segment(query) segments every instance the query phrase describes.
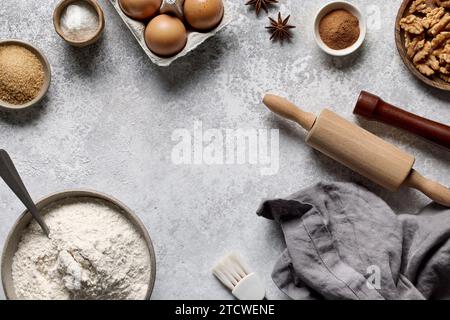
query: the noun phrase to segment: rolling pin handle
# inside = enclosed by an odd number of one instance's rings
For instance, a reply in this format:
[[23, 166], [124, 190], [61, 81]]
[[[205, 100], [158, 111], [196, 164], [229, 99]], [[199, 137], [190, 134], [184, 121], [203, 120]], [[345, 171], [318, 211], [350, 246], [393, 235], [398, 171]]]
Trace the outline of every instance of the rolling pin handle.
[[444, 206], [450, 207], [450, 189], [449, 189], [438, 183], [430, 180], [424, 177], [419, 173], [415, 170], [413, 170], [405, 183], [406, 186], [416, 189], [422, 192], [430, 198], [436, 202]]
[[369, 120], [375, 120], [375, 114], [378, 108], [381, 101], [381, 99], [377, 96], [365, 91], [362, 91], [358, 99], [358, 101], [354, 110], [354, 114], [360, 115], [361, 116]]
[[287, 100], [281, 97], [272, 94], [268, 94], [263, 98], [263, 103], [273, 112], [280, 116], [295, 122], [302, 126], [305, 130], [310, 131], [313, 127], [316, 121], [316, 116], [311, 113], [305, 112]]
[[378, 121], [407, 131], [422, 137], [450, 149], [450, 127], [444, 124], [433, 121], [408, 112], [383, 101], [380, 97], [362, 90], [354, 111], [355, 114], [362, 116], [372, 121]]

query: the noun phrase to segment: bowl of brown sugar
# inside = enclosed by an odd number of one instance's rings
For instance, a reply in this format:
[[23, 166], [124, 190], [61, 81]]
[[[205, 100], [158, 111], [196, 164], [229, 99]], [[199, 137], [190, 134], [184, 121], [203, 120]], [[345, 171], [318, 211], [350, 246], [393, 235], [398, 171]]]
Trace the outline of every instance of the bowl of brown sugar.
[[333, 56], [345, 56], [353, 53], [360, 48], [364, 41], [367, 31], [366, 20], [360, 9], [352, 4], [344, 1], [338, 1], [329, 3], [320, 9], [315, 20], [315, 38], [318, 45], [323, 51]]
[[28, 108], [40, 102], [48, 90], [51, 79], [51, 70], [48, 62], [44, 55], [40, 50], [28, 43], [18, 40], [8, 40], [4, 41], [0, 41], [0, 109], [16, 110]]

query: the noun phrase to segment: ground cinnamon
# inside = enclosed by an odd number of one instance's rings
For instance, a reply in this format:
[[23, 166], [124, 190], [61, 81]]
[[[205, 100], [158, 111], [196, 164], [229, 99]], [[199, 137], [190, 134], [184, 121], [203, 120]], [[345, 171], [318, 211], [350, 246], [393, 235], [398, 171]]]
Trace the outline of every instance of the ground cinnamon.
[[327, 14], [321, 21], [319, 25], [319, 30], [320, 36], [326, 45], [335, 50], [341, 50], [352, 46], [358, 39], [360, 35], [359, 21], [358, 18], [346, 10], [342, 9], [338, 9]]

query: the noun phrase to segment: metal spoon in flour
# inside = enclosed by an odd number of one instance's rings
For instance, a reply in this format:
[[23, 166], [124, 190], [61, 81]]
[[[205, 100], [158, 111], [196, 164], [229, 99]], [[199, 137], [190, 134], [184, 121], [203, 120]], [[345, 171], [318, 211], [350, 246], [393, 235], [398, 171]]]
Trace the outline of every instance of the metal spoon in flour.
[[42, 218], [37, 208], [29, 194], [27, 190], [8, 153], [4, 150], [0, 150], [0, 175], [5, 182], [21, 201], [29, 211], [47, 236], [48, 238], [50, 232], [48, 227]]

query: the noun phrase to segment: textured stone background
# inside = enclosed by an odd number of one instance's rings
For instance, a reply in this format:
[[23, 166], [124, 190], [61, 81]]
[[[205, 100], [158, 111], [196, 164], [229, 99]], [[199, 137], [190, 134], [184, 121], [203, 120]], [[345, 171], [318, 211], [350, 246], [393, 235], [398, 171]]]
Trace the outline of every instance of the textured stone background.
[[[293, 43], [284, 45], [271, 44], [264, 29], [267, 22], [265, 12], [258, 18], [243, 5], [244, 0], [230, 0], [234, 16], [232, 25], [191, 54], [167, 68], [158, 68], [149, 61], [107, 0], [99, 0], [106, 14], [106, 31], [100, 42], [88, 48], [77, 49], [66, 46], [53, 30], [52, 13], [56, 1], [3, 0], [0, 9], [0, 39], [15, 38], [29, 41], [42, 49], [50, 60], [53, 72], [52, 86], [42, 105], [32, 110], [18, 113], [0, 113], [0, 145], [10, 152], [34, 198], [38, 199], [50, 193], [72, 188], [90, 188], [110, 194], [122, 200], [143, 219], [155, 243], [158, 261], [157, 280], [153, 298], [227, 299], [231, 297], [209, 273], [215, 261], [230, 250], [238, 250], [266, 281], [269, 299], [283, 298], [270, 279], [271, 268], [284, 247], [280, 231], [274, 223], [256, 217], [255, 212], [262, 198], [286, 196], [321, 180], [355, 181], [363, 184], [381, 196], [399, 213], [417, 211], [429, 201], [415, 191], [403, 190], [396, 194], [389, 193], [305, 146], [301, 130], [270, 115], [260, 102], [264, 91], [271, 90], [283, 94], [311, 111], [318, 112], [324, 107], [330, 107], [350, 119], [354, 104], [361, 89], [369, 90], [418, 114], [449, 123], [449, 94], [426, 87], [414, 79], [401, 62], [394, 45], [394, 20], [401, 0], [351, 1], [360, 5], [372, 19], [364, 49], [352, 57], [337, 60], [326, 56], [315, 45], [312, 32], [314, 13], [326, 0], [315, 1], [281, 0], [280, 10], [285, 14], [292, 14], [292, 23], [298, 25]], [[173, 129], [180, 128], [192, 129], [195, 120], [202, 121], [204, 128], [280, 128], [280, 172], [273, 176], [261, 176], [259, 166], [174, 166], [171, 159]], [[363, 126], [416, 155], [418, 168], [426, 175], [448, 184], [450, 153], [411, 135], [383, 125], [361, 122]], [[23, 208], [6, 186], [0, 184], [0, 242], [3, 243], [8, 231]], [[269, 13], [275, 16], [277, 8]]]

